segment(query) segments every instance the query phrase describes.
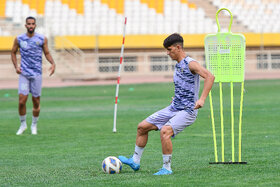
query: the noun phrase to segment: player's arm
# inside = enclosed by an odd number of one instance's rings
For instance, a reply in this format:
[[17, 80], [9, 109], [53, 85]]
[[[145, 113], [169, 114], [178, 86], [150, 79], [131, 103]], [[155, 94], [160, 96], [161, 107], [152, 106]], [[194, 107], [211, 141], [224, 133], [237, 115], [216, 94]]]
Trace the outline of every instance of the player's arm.
[[49, 68], [50, 73], [49, 77], [50, 76], [53, 74], [54, 74], [56, 66], [54, 61], [50, 53], [48, 46], [48, 41], [46, 37], [45, 36], [45, 40], [43, 46], [43, 51], [46, 58], [49, 62], [51, 65], [50, 70]]
[[11, 59], [12, 61], [17, 74], [21, 74], [21, 68], [18, 66], [17, 61], [16, 53], [17, 53], [19, 46], [17, 39], [18, 38], [15, 38], [11, 52]]
[[198, 63], [194, 61], [192, 61], [189, 63], [189, 67], [190, 69], [193, 74], [198, 74], [205, 79], [204, 82], [204, 87], [201, 95], [199, 99], [196, 103], [194, 109], [198, 109], [202, 107], [203, 107], [205, 100], [207, 97], [211, 89], [215, 79], [214, 75], [205, 68]]

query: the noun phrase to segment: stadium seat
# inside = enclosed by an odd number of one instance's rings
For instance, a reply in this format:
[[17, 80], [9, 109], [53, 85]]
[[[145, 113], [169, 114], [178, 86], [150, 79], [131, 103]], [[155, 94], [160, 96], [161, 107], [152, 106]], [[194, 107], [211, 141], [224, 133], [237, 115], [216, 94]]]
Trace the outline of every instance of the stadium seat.
[[[93, 0], [87, 0], [79, 1], [76, 4], [71, 1], [57, 0], [46, 0], [43, 6], [37, 0], [37, 5], [33, 5], [35, 1], [24, 3], [20, 0], [6, 0], [5, 17], [10, 18], [14, 24], [21, 24], [25, 17], [32, 15], [37, 16], [43, 14], [44, 27], [42, 27], [43, 33], [47, 33], [51, 30], [57, 35], [71, 35], [76, 34], [80, 35], [101, 34], [121, 34], [124, 16], [128, 16], [127, 34], [167, 34], [173, 32], [181, 32], [182, 34], [193, 33], [206, 33], [216, 31], [215, 19], [207, 17], [204, 9], [195, 4], [188, 3], [188, 1], [178, 0], [159, 0], [155, 1], [129, 0], [117, 0], [113, 1]], [[226, 0], [212, 0], [212, 4], [218, 8], [226, 7], [230, 9], [238, 21], [252, 32], [259, 32], [260, 24], [266, 24], [266, 28], [262, 32], [280, 32], [278, 18], [280, 15], [280, 1], [258, 0], [236, 0], [232, 1]], [[39, 7], [44, 7], [44, 11], [39, 12]], [[54, 29], [58, 24], [60, 28]]]
[[6, 2], [6, 6], [5, 13], [6, 17], [10, 18], [13, 17], [14, 3], [13, 1], [8, 1]]

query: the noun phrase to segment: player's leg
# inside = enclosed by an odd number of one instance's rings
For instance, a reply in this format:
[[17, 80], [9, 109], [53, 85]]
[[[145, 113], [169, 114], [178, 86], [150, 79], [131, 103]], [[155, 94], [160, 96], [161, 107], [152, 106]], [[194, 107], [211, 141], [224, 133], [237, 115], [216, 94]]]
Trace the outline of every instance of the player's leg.
[[140, 168], [140, 160], [145, 147], [148, 141], [148, 135], [149, 131], [161, 129], [162, 126], [171, 118], [175, 115], [170, 110], [170, 106], [167, 107], [151, 115], [140, 123], [138, 124], [136, 140], [135, 149], [132, 158], [127, 158], [123, 156], [119, 156], [119, 158], [124, 164], [128, 164], [132, 169], [136, 171]]
[[27, 129], [26, 116], [26, 104], [28, 97], [28, 95], [19, 94], [19, 101], [18, 110], [20, 118], [20, 123], [21, 123], [20, 127], [17, 132], [17, 133], [15, 134], [20, 135]]
[[28, 97], [28, 95], [19, 94], [19, 100], [18, 111], [20, 116], [25, 116], [26, 114], [26, 104]]
[[174, 134], [172, 127], [170, 125], [166, 125], [162, 127], [160, 134], [161, 141], [162, 147], [163, 166], [158, 172], [153, 175], [167, 175], [172, 174], [171, 165], [172, 152], [173, 148], [171, 138]]
[[32, 95], [33, 108], [33, 112], [31, 128], [31, 133], [34, 135], [38, 134], [37, 133], [37, 122], [39, 118], [40, 110], [40, 100], [42, 84], [42, 77], [43, 76], [39, 75], [35, 77], [31, 80], [30, 88]]
[[156, 173], [153, 175], [167, 175], [172, 174], [171, 166], [172, 150], [173, 148], [171, 138], [175, 136], [182, 131], [188, 126], [189, 126], [194, 123], [196, 119], [196, 115], [194, 114], [189, 114], [188, 112], [184, 111], [178, 111], [174, 117], [172, 118], [162, 127], [161, 132], [162, 154], [163, 152], [163, 167]]
[[32, 97], [33, 107], [33, 116], [35, 117], [39, 117], [40, 109], [40, 97]]
[[144, 147], [146, 146], [148, 139], [148, 132], [154, 130], [158, 130], [158, 127], [154, 125], [153, 124], [148, 122], [145, 120], [142, 121], [142, 122], [138, 124], [137, 130], [136, 143], [137, 146], [145, 148]]
[[32, 97], [33, 105], [33, 114], [32, 118], [31, 133], [35, 135], [37, 134], [37, 122], [39, 117], [40, 109], [40, 97]]
[[162, 148], [163, 162], [163, 168], [167, 169], [168, 171], [172, 171], [171, 168], [171, 162], [173, 147], [171, 139], [171, 136], [173, 136], [173, 130], [171, 126], [167, 125], [165, 127], [164, 125], [162, 129], [161, 130], [161, 135], [160, 133], [161, 139]]
[[150, 123], [145, 120], [142, 121], [142, 122], [138, 124], [136, 140], [135, 150], [133, 156], [133, 160], [135, 163], [140, 164], [140, 159], [141, 161], [142, 154], [146, 145], [148, 141], [148, 135], [149, 131], [156, 130], [158, 130], [158, 127]]
[[158, 129], [157, 126], [154, 125], [150, 123], [145, 120], [142, 121], [142, 122], [138, 124], [136, 140], [135, 148], [133, 156], [130, 158], [128, 158], [124, 156], [119, 156], [119, 158], [121, 161], [123, 163], [128, 165], [135, 171], [139, 170], [141, 157], [148, 140], [148, 132], [152, 130], [156, 130]]
[[160, 135], [162, 146], [162, 153], [165, 154], [172, 154], [172, 143], [171, 138], [173, 135], [174, 134], [173, 131], [172, 127], [170, 125], [166, 125], [164, 126], [163, 126], [161, 130]]
[[27, 129], [26, 118], [26, 103], [28, 98], [29, 90], [29, 80], [25, 77], [23, 75], [19, 75], [19, 85], [18, 89], [19, 99], [18, 110], [21, 124], [19, 129], [18, 130], [16, 134], [19, 135], [20, 135]]

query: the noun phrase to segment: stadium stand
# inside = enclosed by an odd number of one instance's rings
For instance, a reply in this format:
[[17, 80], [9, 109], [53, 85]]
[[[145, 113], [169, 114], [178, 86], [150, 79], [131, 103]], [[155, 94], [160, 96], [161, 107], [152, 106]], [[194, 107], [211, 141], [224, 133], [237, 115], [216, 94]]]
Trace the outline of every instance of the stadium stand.
[[[277, 20], [280, 13], [280, 4], [279, 0], [270, 1], [264, 0], [214, 0], [210, 1], [194, 0], [78, 0], [6, 0], [2, 0], [0, 6], [0, 16], [9, 19], [15, 24], [19, 24], [23, 22], [25, 17], [29, 15], [43, 18], [44, 25], [42, 27], [42, 32], [47, 33], [50, 31], [55, 35], [81, 35], [98, 34], [102, 35], [113, 34], [121, 34], [120, 26], [124, 15], [130, 18], [129, 21], [134, 24], [128, 24], [127, 34], [168, 34], [176, 31], [185, 34], [214, 32], [217, 30], [214, 18], [215, 10], [222, 7], [228, 7], [236, 17], [239, 25], [244, 26], [242, 31], [249, 32], [264, 32], [275, 33], [280, 32], [280, 24]], [[210, 10], [211, 14], [205, 13]], [[265, 23], [266, 27], [262, 27]]]
[[5, 14], [3, 16], [11, 20], [15, 24], [21, 24], [26, 16], [30, 15], [44, 18], [43, 32], [47, 34], [49, 30], [55, 35], [79, 35], [98, 34], [102, 35], [113, 34], [121, 34], [122, 31], [121, 26], [124, 14], [131, 19], [127, 20], [134, 24], [128, 24], [127, 34], [163, 34], [175, 32], [186, 33], [206, 33], [215, 31], [216, 27], [212, 20], [206, 17], [203, 9], [197, 8], [194, 3], [190, 3], [186, 0], [145, 0], [88, 0], [48, 0], [42, 1], [30, 0], [6, 0], [1, 6]]
[[280, 22], [278, 21], [277, 20], [280, 15], [280, 1], [278, 0], [234, 0], [230, 1], [226, 0], [213, 0], [213, 4], [218, 7], [220, 8], [224, 7], [228, 7], [240, 22], [248, 27], [250, 31], [255, 32], [278, 33], [280, 32]]
[[[280, 0], [0, 0], [0, 50], [2, 72], [5, 68], [5, 73], [1, 73], [0, 78], [12, 77], [13, 70], [9, 64], [9, 52], [15, 35], [25, 32], [24, 23], [26, 16], [35, 16], [37, 20], [37, 27], [36, 31], [45, 35], [49, 38], [49, 45], [58, 64], [58, 76], [65, 77], [74, 76], [81, 77], [82, 74], [86, 76], [108, 77], [116, 75], [123, 26], [124, 16], [128, 17], [125, 48], [126, 53], [126, 64], [124, 68], [124, 75], [160, 74], [169, 77], [173, 67], [172, 63], [162, 48], [162, 40], [169, 34], [175, 32], [181, 33], [185, 40], [185, 48], [190, 49], [190, 55], [203, 63], [204, 59], [204, 38], [206, 34], [217, 32], [215, 16], [216, 12], [219, 8], [226, 7], [232, 11], [234, 18], [231, 32], [241, 32], [246, 36], [247, 52], [246, 71], [253, 73], [265, 72], [279, 73], [280, 67], [280, 23], [277, 18], [280, 14]], [[227, 30], [229, 19], [228, 13], [218, 14], [222, 30]]]

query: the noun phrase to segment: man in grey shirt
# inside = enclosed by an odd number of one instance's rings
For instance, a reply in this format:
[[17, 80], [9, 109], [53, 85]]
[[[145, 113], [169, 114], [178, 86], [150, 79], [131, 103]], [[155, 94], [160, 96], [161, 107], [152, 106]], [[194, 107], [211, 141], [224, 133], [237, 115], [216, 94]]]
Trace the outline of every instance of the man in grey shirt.
[[[177, 61], [175, 68], [174, 75], [175, 94], [172, 103], [165, 108], [156, 112], [138, 124], [135, 149], [133, 157], [127, 158], [124, 156], [118, 156], [121, 162], [130, 166], [135, 171], [139, 170], [141, 157], [148, 140], [148, 132], [154, 130], [160, 130], [160, 134], [162, 146], [163, 162], [163, 167], [156, 173], [153, 175], [167, 175], [172, 174], [171, 166], [172, 148], [172, 144], [171, 137], [175, 136], [185, 128], [195, 122], [197, 114], [197, 109], [203, 107], [205, 100], [213, 85], [215, 77], [206, 69], [193, 59], [186, 55], [183, 48], [183, 38], [179, 34], [175, 33], [166, 38], [163, 44], [167, 52], [171, 59]], [[199, 99], [199, 76], [204, 77], [204, 87], [201, 95]]]

